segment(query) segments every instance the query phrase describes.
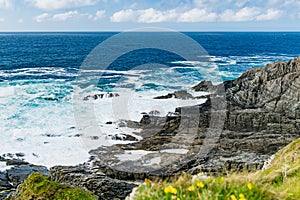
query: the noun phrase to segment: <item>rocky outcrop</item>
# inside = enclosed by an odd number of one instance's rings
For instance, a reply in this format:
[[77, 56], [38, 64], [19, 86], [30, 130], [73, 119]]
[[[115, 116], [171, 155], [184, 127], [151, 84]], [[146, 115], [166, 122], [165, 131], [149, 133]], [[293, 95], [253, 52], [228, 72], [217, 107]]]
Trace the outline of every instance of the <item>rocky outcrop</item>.
[[0, 199], [2, 199], [6, 198], [9, 194], [17, 189], [18, 185], [22, 183], [29, 175], [35, 172], [38, 172], [44, 175], [49, 175], [49, 171], [46, 167], [30, 164], [21, 160], [14, 159], [10, 160], [9, 159], [7, 160], [3, 159], [6, 163], [6, 165], [10, 168], [2, 172], [0, 172]]
[[93, 192], [99, 199], [108, 200], [115, 199], [113, 200], [124, 199], [129, 194], [136, 185], [131, 183], [114, 179], [108, 177], [102, 172], [96, 168], [91, 168], [85, 165], [71, 166], [58, 166], [52, 167], [49, 171], [46, 167], [30, 164], [21, 160], [14, 160], [7, 160], [7, 164], [12, 167], [0, 173], [0, 200], [4, 199], [8, 196], [17, 195], [19, 191], [18, 187], [33, 173], [37, 172], [45, 176], [49, 177], [49, 181], [50, 180], [61, 183], [69, 184], [76, 187]]
[[96, 195], [102, 200], [112, 200], [124, 199], [132, 190], [136, 185], [127, 182], [109, 178], [103, 173], [98, 169], [91, 169], [82, 165], [80, 166], [69, 167], [65, 166], [56, 166], [50, 169], [51, 174], [50, 179], [56, 182], [65, 183], [79, 188], [86, 189], [92, 192]]
[[239, 78], [232, 83], [232, 87], [227, 90], [227, 99], [231, 102], [243, 109], [247, 108], [252, 109], [261, 108], [266, 111], [278, 113], [289, 118], [296, 119], [300, 119], [300, 92], [299, 94], [300, 86], [300, 56], [288, 62], [277, 62], [272, 64], [268, 64], [265, 68], [253, 69], [246, 72]]
[[[93, 164], [98, 167], [109, 176], [120, 179], [135, 180], [147, 177], [170, 176], [182, 171], [190, 171], [194, 174], [200, 170], [208, 172], [218, 173], [230, 170], [252, 170], [262, 168], [264, 161], [280, 149], [300, 136], [300, 118], [299, 114], [300, 94], [300, 56], [288, 62], [279, 62], [268, 64], [265, 68], [249, 70], [236, 80], [225, 82], [219, 85], [214, 85], [209, 81], [203, 81], [192, 89], [199, 91], [203, 91], [212, 93], [205, 104], [187, 107], [177, 108], [174, 115], [167, 116], [163, 118], [145, 114], [139, 125], [143, 128], [141, 135], [144, 139], [135, 143], [123, 145], [116, 145], [105, 149], [101, 148], [91, 151], [94, 159]], [[156, 98], [170, 98], [176, 96], [174, 93]], [[188, 98], [183, 92], [179, 92], [179, 98]], [[129, 156], [136, 153], [140, 155], [132, 158]], [[143, 151], [142, 155], [137, 152]]]

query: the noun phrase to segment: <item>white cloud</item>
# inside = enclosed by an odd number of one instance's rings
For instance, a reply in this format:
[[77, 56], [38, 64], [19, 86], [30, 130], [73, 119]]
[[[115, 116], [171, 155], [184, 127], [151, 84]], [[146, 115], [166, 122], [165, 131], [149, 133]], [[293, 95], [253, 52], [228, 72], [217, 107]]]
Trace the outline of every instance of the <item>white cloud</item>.
[[134, 11], [131, 9], [127, 9], [129, 10], [122, 10], [115, 13], [110, 17], [110, 20], [113, 22], [119, 22], [134, 21], [134, 20], [136, 17], [138, 13], [136, 12], [138, 11]]
[[175, 21], [178, 16], [178, 15], [175, 10], [160, 11], [152, 8], [148, 8], [150, 9], [138, 10], [131, 10], [133, 9], [122, 10], [115, 13], [109, 19], [113, 22], [118, 22], [135, 21], [141, 23], [155, 23], [171, 21]]
[[148, 8], [150, 9], [142, 10], [138, 11], [138, 19], [137, 21], [141, 23], [155, 23], [162, 22], [173, 21], [176, 19], [178, 14], [177, 14], [175, 10], [171, 10], [163, 11], [156, 10], [152, 8]]
[[50, 19], [50, 15], [48, 13], [44, 13], [40, 15], [39, 15], [34, 18], [36, 20], [34, 21], [41, 22], [42, 22]]
[[77, 11], [69, 11], [67, 12], [53, 15], [52, 19], [56, 21], [65, 21], [69, 19], [69, 18], [73, 18], [77, 16], [80, 16], [80, 13]]
[[18, 23], [23, 23], [24, 21], [21, 17], [18, 21]]
[[4, 22], [6, 20], [4, 18], [0, 18], [0, 22]]
[[26, 1], [40, 9], [47, 10], [57, 10], [67, 8], [81, 7], [86, 6], [90, 6], [95, 4], [99, 1], [97, 0], [28, 0]]
[[115, 13], [109, 18], [113, 22], [121, 22], [132, 21], [142, 23], [150, 23], [171, 22], [193, 22], [214, 21], [217, 17], [218, 16], [214, 13], [209, 13], [205, 10], [199, 9], [194, 9], [181, 13], [174, 9], [170, 10], [162, 11], [151, 8], [147, 9], [141, 10], [131, 10], [133, 9], [122, 10]]
[[102, 19], [105, 18], [106, 11], [104, 10], [98, 10], [95, 15], [94, 17], [93, 17], [92, 16], [88, 18], [93, 18], [93, 21], [94, 20]]
[[282, 11], [273, 9], [269, 9], [268, 8], [267, 13], [262, 14], [256, 17], [257, 20], [260, 21], [274, 20], [279, 18], [282, 14]]
[[101, 10], [97, 11], [95, 15], [93, 15], [86, 13], [81, 13], [76, 10], [72, 11], [70, 11], [62, 13], [58, 13], [53, 15], [51, 15], [48, 13], [44, 13], [35, 17], [35, 21], [39, 22], [50, 21], [68, 21], [66, 20], [77, 18], [77, 19], [81, 18], [85, 18], [91, 20], [97, 20], [101, 18], [104, 18], [105, 16], [106, 11], [105, 10]]
[[260, 13], [260, 9], [253, 7], [246, 7], [234, 12], [233, 10], [229, 9], [225, 10], [224, 12], [220, 14], [219, 19], [220, 17], [220, 21], [234, 22], [247, 21], [251, 21], [256, 19], [256, 18]]
[[12, 0], [0, 0], [0, 8], [8, 9], [13, 7], [13, 4]]
[[194, 8], [194, 9], [187, 11], [180, 15], [178, 19], [179, 22], [208, 22], [215, 21], [217, 18], [217, 14], [212, 12], [210, 13], [203, 9]]
[[113, 22], [127, 22], [129, 21], [141, 23], [149, 23], [172, 22], [191, 22], [189, 23], [198, 22], [212, 22], [216, 21], [231, 22], [259, 21], [273, 20], [277, 19], [282, 15], [282, 11], [274, 9], [269, 9], [265, 11], [263, 9], [255, 7], [246, 7], [236, 10], [228, 9], [220, 13], [211, 12], [206, 9], [202, 8], [195, 8], [180, 12], [176, 9], [166, 10], [165, 11], [157, 10], [153, 8], [138, 10], [129, 9], [125, 10], [121, 10], [113, 14], [109, 19]]
[[220, 14], [219, 19], [221, 21], [233, 22], [252, 21], [262, 21], [273, 20], [277, 19], [282, 15], [282, 11], [274, 9], [268, 9], [264, 14], [261, 9], [254, 7], [246, 7], [234, 12], [235, 11], [229, 9]]

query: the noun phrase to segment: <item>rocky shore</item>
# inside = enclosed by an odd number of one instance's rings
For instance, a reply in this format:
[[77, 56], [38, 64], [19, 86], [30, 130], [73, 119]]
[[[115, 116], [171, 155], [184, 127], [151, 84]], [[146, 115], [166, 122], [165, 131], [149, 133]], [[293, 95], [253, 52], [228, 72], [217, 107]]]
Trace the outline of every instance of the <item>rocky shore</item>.
[[145, 113], [140, 122], [127, 122], [127, 125], [142, 128], [140, 135], [144, 139], [128, 144], [116, 145], [108, 147], [100, 147], [90, 152], [91, 156], [90, 161], [78, 166], [55, 166], [49, 170], [42, 166], [35, 166], [19, 160], [14, 161], [1, 159], [13, 168], [0, 173], [0, 200], [12, 191], [32, 172], [40, 172], [48, 176], [52, 180], [62, 183], [67, 183], [80, 188], [88, 189], [102, 199], [123, 199], [127, 196], [140, 180], [145, 178], [164, 177], [172, 176], [183, 171], [187, 171], [193, 174], [201, 171], [209, 173], [225, 173], [229, 171], [252, 170], [261, 169], [265, 161], [280, 149], [296, 139], [300, 137], [300, 56], [288, 62], [279, 62], [268, 64], [265, 68], [251, 69], [234, 81], [226, 81], [222, 84], [214, 85], [209, 81], [203, 81], [192, 88], [196, 91], [205, 91], [211, 94], [207, 96], [193, 96], [185, 91], [178, 91], [155, 98], [159, 99], [170, 98], [184, 99], [189, 98], [208, 98], [204, 104], [178, 108], [172, 113], [165, 117], [159, 117], [155, 115]]

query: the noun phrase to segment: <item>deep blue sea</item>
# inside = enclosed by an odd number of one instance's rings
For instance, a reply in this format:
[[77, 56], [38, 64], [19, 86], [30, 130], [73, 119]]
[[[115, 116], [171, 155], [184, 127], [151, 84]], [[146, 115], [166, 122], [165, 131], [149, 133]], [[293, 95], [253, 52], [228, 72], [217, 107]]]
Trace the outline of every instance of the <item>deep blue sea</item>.
[[[0, 33], [0, 155], [10, 156], [20, 152], [25, 154], [24, 158], [30, 162], [50, 166], [58, 164], [76, 164], [87, 160], [89, 150], [98, 146], [114, 144], [120, 142], [113, 140], [113, 134], [136, 134], [140, 131], [118, 126], [122, 120], [132, 119], [138, 121], [142, 112], [157, 110], [163, 115], [174, 110], [177, 106], [196, 104], [201, 102], [174, 100], [153, 100], [153, 97], [181, 89], [187, 89], [205, 79], [212, 79], [215, 83], [236, 78], [248, 69], [262, 67], [267, 63], [278, 61], [286, 61], [300, 55], [300, 33], [286, 32], [279, 32], [275, 33], [263, 32], [224, 33], [220, 32], [194, 32], [182, 33], [191, 40], [186, 40], [181, 36], [169, 42], [159, 35], [164, 33], [134, 33], [140, 40], [135, 40], [127, 36], [118, 37], [118, 33], [108, 32], [86, 32], [46, 33]], [[181, 55], [154, 47], [172, 46], [174, 44]], [[104, 98], [95, 100], [83, 101], [84, 97], [95, 94], [104, 94]], [[131, 46], [131, 41], [137, 42], [132, 47], [143, 47], [143, 38], [149, 42], [145, 47], [126, 52]], [[113, 92], [121, 95], [115, 98], [110, 98], [108, 92]], [[91, 113], [85, 112], [92, 106], [94, 112], [90, 121]], [[188, 60], [182, 55], [190, 55], [196, 59]], [[79, 102], [74, 103], [75, 93], [79, 95]], [[198, 53], [198, 45], [204, 50]], [[90, 133], [82, 136], [81, 131]], [[115, 37], [113, 42], [108, 39]], [[108, 62], [111, 58], [114, 62]]]

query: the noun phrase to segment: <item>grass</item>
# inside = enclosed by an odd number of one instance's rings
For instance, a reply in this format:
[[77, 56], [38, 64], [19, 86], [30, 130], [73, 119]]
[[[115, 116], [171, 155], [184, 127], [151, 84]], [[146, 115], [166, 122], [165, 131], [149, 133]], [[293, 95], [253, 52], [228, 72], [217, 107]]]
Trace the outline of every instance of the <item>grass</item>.
[[38, 173], [33, 173], [28, 177], [18, 190], [17, 194], [12, 197], [7, 198], [7, 200], [27, 200], [31, 199], [40, 200], [97, 200], [98, 198], [94, 195], [91, 192], [72, 187], [66, 184], [62, 184], [48, 180], [48, 178]]
[[268, 169], [263, 171], [234, 173], [225, 176], [202, 178], [198, 178], [184, 173], [180, 176], [171, 178], [167, 180], [159, 180], [151, 181], [146, 179], [144, 184], [139, 187], [134, 198], [136, 200], [193, 200], [197, 199], [206, 200], [265, 200], [281, 200], [285, 199], [290, 200], [296, 200], [300, 199], [300, 138], [279, 151], [275, 156]]

